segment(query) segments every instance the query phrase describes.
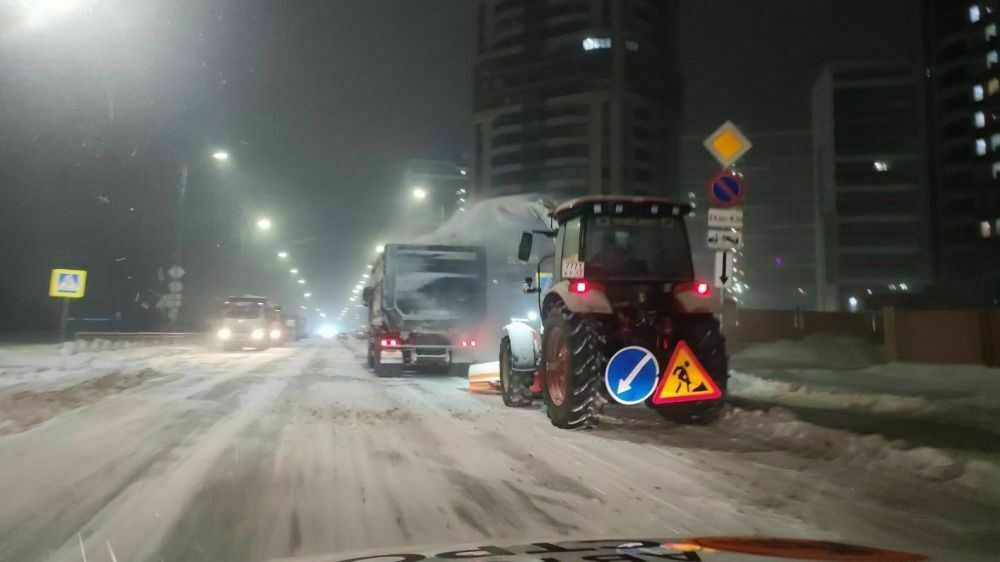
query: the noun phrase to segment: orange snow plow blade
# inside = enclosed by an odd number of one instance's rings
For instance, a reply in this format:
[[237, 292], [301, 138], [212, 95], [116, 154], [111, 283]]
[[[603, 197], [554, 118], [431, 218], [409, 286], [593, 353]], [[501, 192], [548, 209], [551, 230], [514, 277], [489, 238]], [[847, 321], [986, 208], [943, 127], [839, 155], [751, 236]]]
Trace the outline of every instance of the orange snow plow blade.
[[490, 362], [470, 365], [468, 370], [469, 392], [480, 394], [500, 394], [500, 386], [499, 361]]

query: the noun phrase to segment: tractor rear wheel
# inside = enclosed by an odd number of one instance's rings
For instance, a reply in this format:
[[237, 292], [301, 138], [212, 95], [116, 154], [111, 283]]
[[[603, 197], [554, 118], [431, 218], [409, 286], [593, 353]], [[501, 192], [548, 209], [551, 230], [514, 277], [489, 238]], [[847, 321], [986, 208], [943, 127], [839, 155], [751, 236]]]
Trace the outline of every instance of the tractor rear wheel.
[[530, 406], [532, 402], [532, 394], [530, 388], [533, 377], [533, 372], [512, 369], [512, 353], [509, 337], [504, 337], [501, 342], [499, 357], [499, 369], [503, 403], [509, 407], [523, 407]]
[[602, 390], [602, 378], [607, 359], [606, 354], [606, 340], [600, 322], [592, 316], [570, 312], [563, 303], [559, 303], [546, 315], [542, 348], [542, 392], [549, 418], [553, 425], [565, 429], [592, 428], [599, 424], [599, 417], [606, 403]]
[[725, 339], [721, 332], [719, 322], [713, 317], [705, 315], [681, 320], [675, 323], [678, 338], [686, 342], [703, 367], [722, 392], [722, 397], [718, 399], [656, 406], [650, 400], [646, 403], [666, 419], [677, 423], [690, 424], [708, 424], [714, 421], [722, 411], [723, 401], [727, 392], [728, 376], [728, 359], [725, 352]]

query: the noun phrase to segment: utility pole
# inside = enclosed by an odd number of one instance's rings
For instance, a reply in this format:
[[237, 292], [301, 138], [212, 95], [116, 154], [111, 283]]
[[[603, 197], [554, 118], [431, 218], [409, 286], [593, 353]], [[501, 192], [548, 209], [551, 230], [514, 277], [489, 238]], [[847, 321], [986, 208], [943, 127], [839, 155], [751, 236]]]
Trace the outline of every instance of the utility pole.
[[[179, 182], [175, 230], [175, 241], [172, 267], [179, 267], [181, 264], [181, 253], [183, 241], [184, 213], [184, 204], [188, 181], [189, 165], [185, 162], [180, 169], [180, 180]], [[178, 301], [176, 305], [167, 309], [167, 313], [171, 332], [176, 332], [180, 306]]]

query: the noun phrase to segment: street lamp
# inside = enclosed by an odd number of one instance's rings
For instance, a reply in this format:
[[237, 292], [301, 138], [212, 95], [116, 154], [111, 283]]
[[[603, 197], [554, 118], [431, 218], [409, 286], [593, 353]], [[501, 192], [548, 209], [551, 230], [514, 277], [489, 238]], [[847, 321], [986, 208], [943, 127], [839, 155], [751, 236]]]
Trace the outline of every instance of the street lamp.
[[277, 254], [278, 258], [282, 259], [286, 259], [288, 256], [288, 252], [286, 251], [279, 251]]
[[266, 231], [270, 229], [272, 225], [272, 221], [269, 218], [264, 217], [257, 219], [256, 225], [258, 229]]
[[228, 161], [230, 156], [228, 152], [219, 150], [213, 153], [212, 158], [216, 160], [221, 162]]
[[427, 190], [420, 186], [415, 186], [412, 190], [412, 195], [415, 199], [420, 200], [424, 200], [427, 196]]

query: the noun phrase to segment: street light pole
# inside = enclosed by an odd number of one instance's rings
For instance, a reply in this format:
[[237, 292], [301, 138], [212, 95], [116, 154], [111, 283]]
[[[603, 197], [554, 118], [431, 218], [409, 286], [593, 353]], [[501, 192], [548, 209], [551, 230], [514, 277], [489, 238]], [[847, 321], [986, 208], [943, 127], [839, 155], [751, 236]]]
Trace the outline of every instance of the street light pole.
[[[183, 163], [180, 169], [180, 177], [178, 194], [175, 230], [175, 241], [172, 266], [181, 266], [181, 255], [183, 240], [183, 235], [184, 203], [187, 189], [189, 168], [189, 164]], [[180, 306], [176, 308], [172, 308], [168, 310], [168, 318], [171, 332], [176, 332]]]

